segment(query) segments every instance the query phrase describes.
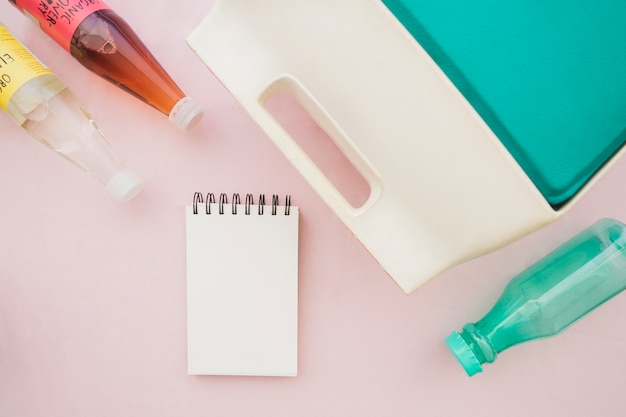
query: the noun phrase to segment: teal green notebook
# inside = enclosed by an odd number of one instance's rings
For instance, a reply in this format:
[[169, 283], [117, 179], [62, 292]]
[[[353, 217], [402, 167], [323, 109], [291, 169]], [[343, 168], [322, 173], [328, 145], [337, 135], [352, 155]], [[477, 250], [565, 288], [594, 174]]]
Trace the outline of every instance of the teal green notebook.
[[579, 0], [521, 0], [513, 2], [490, 0], [477, 1], [457, 0], [438, 1], [426, 0], [383, 0], [385, 4], [429, 54], [466, 98], [518, 162], [550, 204], [557, 206], [568, 201], [626, 141], [626, 0], [583, 1]]

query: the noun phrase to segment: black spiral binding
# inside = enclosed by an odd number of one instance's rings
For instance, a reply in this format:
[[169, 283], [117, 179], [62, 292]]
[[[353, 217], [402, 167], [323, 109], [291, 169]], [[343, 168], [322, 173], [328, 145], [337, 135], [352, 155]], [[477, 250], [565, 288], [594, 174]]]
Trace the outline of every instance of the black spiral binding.
[[[221, 192], [217, 201], [213, 193], [207, 193], [206, 197], [201, 193], [195, 191], [192, 206], [193, 214], [198, 214], [198, 210], [199, 206], [204, 205], [205, 209], [205, 214], [212, 214], [212, 206], [217, 205], [217, 212], [222, 216], [225, 212], [225, 208], [228, 204], [228, 195]], [[251, 215], [251, 206], [254, 205], [254, 198], [252, 194], [246, 194], [244, 202], [244, 215]], [[231, 199], [231, 213], [236, 215], [238, 210], [238, 206], [242, 204], [240, 194], [234, 193]], [[280, 204], [280, 200], [277, 194], [272, 195], [271, 214], [277, 215]], [[265, 194], [260, 194], [258, 200], [258, 214], [263, 216], [265, 204]], [[287, 195], [285, 199], [284, 212], [285, 215], [290, 215], [291, 201], [291, 196]]]

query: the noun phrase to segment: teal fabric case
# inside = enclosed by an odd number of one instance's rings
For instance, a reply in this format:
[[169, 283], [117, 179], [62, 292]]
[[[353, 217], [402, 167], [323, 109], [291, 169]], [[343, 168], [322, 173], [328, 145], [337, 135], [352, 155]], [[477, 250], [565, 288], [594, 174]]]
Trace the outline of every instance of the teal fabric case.
[[385, 4], [417, 41], [425, 49], [498, 137], [551, 205], [556, 207], [568, 201], [626, 141], [626, 19], [626, 2], [622, 0], [600, 0], [592, 2], [579, 0], [520, 0], [515, 2], [451, 0], [442, 1], [422, 0], [383, 0]]

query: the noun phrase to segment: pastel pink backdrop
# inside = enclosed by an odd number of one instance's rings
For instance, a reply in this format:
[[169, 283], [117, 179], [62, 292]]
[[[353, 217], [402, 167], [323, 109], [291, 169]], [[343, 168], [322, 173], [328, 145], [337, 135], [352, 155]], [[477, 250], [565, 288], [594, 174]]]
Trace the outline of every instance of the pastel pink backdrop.
[[[626, 161], [621, 161], [560, 221], [521, 241], [445, 273], [410, 296], [403, 294], [192, 52], [183, 41], [213, 6], [214, 1], [157, 2], [109, 0], [109, 4], [130, 23], [180, 86], [206, 108], [206, 119], [189, 134], [178, 132], [166, 118], [83, 69], [6, 1], [0, 3], [0, 19], [69, 85], [92, 113], [120, 157], [146, 181], [144, 191], [128, 205], [119, 205], [106, 194], [103, 187], [26, 135], [4, 114], [0, 119], [0, 416], [24, 417], [77, 416], [234, 416], [310, 417], [329, 416], [458, 416], [475, 417], [580, 416], [623, 416], [625, 411], [626, 335], [623, 330], [626, 294], [617, 297], [557, 337], [522, 345], [504, 353], [480, 375], [468, 379], [442, 342], [449, 332], [483, 316], [512, 276], [603, 215], [626, 220], [626, 202], [623, 189]], [[301, 210], [300, 237], [299, 375], [295, 378], [188, 376], [186, 372], [186, 330], [184, 209], [195, 191], [290, 194]], [[314, 126], [302, 122], [298, 133], [304, 137], [320, 135]]]

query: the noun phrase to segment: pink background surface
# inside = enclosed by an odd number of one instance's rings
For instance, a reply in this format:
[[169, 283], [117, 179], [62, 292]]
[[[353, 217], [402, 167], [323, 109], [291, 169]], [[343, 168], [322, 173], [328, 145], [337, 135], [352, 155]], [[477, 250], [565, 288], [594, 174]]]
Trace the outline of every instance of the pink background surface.
[[[146, 181], [143, 192], [127, 206], [116, 203], [99, 184], [36, 142], [3, 114], [0, 123], [0, 416], [302, 416], [582, 416], [624, 416], [626, 372], [626, 338], [622, 325], [626, 312], [626, 296], [619, 295], [559, 336], [518, 346], [502, 354], [484, 373], [469, 379], [444, 345], [444, 337], [468, 321], [476, 321], [487, 311], [511, 277], [583, 228], [605, 215], [626, 221], [626, 201], [623, 190], [626, 160], [619, 162], [558, 222], [512, 245], [447, 272], [409, 296], [405, 296], [184, 43], [184, 39], [199, 23], [215, 2], [183, 0], [174, 3], [110, 0], [109, 4], [130, 23], [181, 87], [204, 106], [208, 114], [195, 131], [181, 134], [165, 117], [83, 69], [6, 1], [0, 3], [0, 18], [35, 54], [65, 80], [92, 113], [120, 157]], [[184, 205], [190, 204], [194, 191], [289, 194], [301, 210], [300, 237], [299, 375], [294, 378], [246, 377], [199, 377], [186, 375], [186, 329]], [[316, 136], [313, 126], [302, 124], [299, 134]]]

